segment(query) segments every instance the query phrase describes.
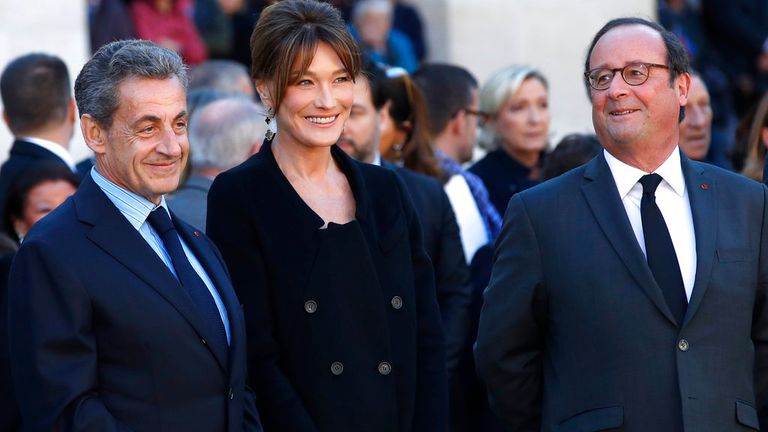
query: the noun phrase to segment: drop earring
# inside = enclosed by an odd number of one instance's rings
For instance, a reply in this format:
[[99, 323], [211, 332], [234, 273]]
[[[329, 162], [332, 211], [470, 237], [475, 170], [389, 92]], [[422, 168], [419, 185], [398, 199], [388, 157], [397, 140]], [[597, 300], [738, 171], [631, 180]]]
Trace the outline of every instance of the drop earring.
[[276, 133], [276, 127], [272, 121], [274, 117], [274, 111], [272, 107], [269, 107], [266, 114], [265, 121], [267, 128], [265, 135], [266, 140], [272, 141]]

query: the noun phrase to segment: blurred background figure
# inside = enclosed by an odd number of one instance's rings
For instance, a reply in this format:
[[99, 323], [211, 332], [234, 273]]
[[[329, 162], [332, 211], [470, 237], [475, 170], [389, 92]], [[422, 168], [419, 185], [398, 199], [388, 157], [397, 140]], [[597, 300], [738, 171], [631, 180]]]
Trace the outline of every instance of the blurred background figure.
[[421, 62], [425, 61], [428, 53], [428, 49], [424, 34], [424, 23], [417, 8], [410, 4], [399, 0], [390, 0], [393, 5], [393, 29], [399, 30], [408, 37], [412, 45], [418, 61]]
[[260, 149], [266, 129], [265, 116], [263, 107], [247, 99], [230, 97], [212, 102], [195, 111], [190, 120], [189, 132], [191, 171], [191, 176], [177, 191], [167, 198], [168, 205], [174, 213], [198, 229], [206, 229], [207, 195], [214, 178], [220, 173], [238, 165]]
[[549, 138], [550, 117], [547, 81], [541, 72], [528, 66], [511, 66], [494, 73], [480, 90], [480, 111], [488, 115], [488, 119], [481, 128], [480, 144], [490, 152], [468, 170], [482, 179], [489, 193], [491, 201], [499, 213], [503, 215], [510, 198], [515, 194], [538, 184], [541, 179], [540, 172], [544, 159]]
[[207, 59], [207, 50], [192, 19], [193, 5], [190, 0], [132, 0], [130, 4], [130, 10], [136, 32], [138, 38], [152, 41], [163, 47], [171, 49], [179, 53], [187, 64], [192, 65], [199, 64]]
[[[15, 247], [34, 224], [66, 200], [78, 187], [79, 179], [68, 167], [51, 162], [43, 162], [20, 173], [10, 185], [2, 217], [4, 231], [12, 234]], [[15, 249], [4, 242], [0, 251], [0, 430], [7, 432], [18, 432], [22, 431], [20, 413], [14, 394], [10, 372], [8, 345], [8, 277]]]
[[87, 0], [88, 14], [89, 32], [91, 47], [91, 52], [94, 53], [102, 46], [113, 41], [125, 39], [132, 39], [136, 38], [136, 34], [131, 17], [129, 13], [124, 0]]
[[31, 167], [44, 162], [56, 163], [72, 171], [75, 171], [75, 163], [68, 150], [74, 130], [75, 114], [75, 106], [67, 67], [60, 58], [40, 53], [35, 53], [18, 57], [7, 66], [0, 77], [0, 93], [4, 107], [3, 120], [15, 138], [9, 156], [0, 169], [0, 215], [10, 185], [20, 173]]
[[255, 94], [255, 90], [247, 68], [241, 64], [231, 60], [208, 60], [192, 68], [189, 74], [190, 78], [189, 87], [190, 90], [205, 87], [211, 88], [222, 92], [233, 93], [238, 93], [253, 99]]
[[766, 149], [768, 146], [768, 92], [766, 92], [755, 106], [744, 117], [739, 124], [736, 131], [736, 142], [733, 155], [733, 163], [735, 168], [744, 175], [758, 181], [764, 181], [763, 172], [766, 153]]
[[392, 66], [401, 67], [409, 72], [415, 71], [418, 66], [418, 60], [410, 40], [405, 34], [396, 29], [392, 28], [392, 24], [394, 16], [394, 8], [390, 0], [360, 0], [353, 7], [351, 20], [352, 24], [351, 31], [363, 50], [368, 55], [376, 62]]
[[690, 76], [692, 77], [688, 95], [688, 99], [685, 109], [685, 117], [680, 126], [680, 131], [679, 146], [682, 152], [690, 159], [701, 161], [706, 161], [710, 145], [713, 114], [710, 102], [710, 96], [706, 86], [700, 75], [693, 71]]
[[557, 145], [547, 158], [542, 169], [542, 181], [549, 180], [567, 172], [588, 162], [598, 154], [603, 148], [594, 134], [571, 134], [564, 137]]
[[194, 0], [194, 23], [207, 48], [209, 58], [229, 58], [234, 54], [235, 36], [235, 17], [244, 10], [247, 2], [246, 0]]
[[463, 169], [461, 165], [471, 160], [473, 148], [476, 141], [478, 124], [485, 116], [480, 112], [477, 81], [470, 72], [459, 66], [447, 64], [424, 64], [414, 75], [414, 81], [423, 91], [427, 106], [430, 139], [441, 168], [449, 178], [445, 187], [458, 221], [465, 252], [465, 258], [470, 267], [472, 291], [472, 304], [468, 320], [468, 334], [456, 374], [450, 382], [450, 423], [452, 432], [497, 431], [501, 426], [489, 409], [485, 387], [476, 375], [471, 349], [476, 337], [483, 292], [488, 283], [492, 261], [492, 247], [500, 229], [502, 219], [489, 200], [487, 191], [479, 178]]

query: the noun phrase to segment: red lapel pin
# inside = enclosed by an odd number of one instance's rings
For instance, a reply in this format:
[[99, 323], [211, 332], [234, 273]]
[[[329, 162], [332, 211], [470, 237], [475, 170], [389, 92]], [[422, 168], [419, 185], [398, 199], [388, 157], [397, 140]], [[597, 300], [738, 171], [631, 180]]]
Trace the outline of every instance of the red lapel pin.
[[196, 237], [200, 237], [200, 232], [198, 231], [194, 231], [193, 234]]
[[708, 190], [708, 184], [704, 183], [703, 183], [700, 185], [701, 189], [706, 190]]

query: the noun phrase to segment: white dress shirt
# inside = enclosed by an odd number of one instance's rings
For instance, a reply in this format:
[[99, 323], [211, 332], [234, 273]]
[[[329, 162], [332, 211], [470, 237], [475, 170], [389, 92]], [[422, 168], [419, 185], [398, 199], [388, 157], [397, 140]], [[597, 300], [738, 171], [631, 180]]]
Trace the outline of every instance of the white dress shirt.
[[23, 137], [19, 139], [39, 146], [53, 153], [58, 157], [74, 172], [76, 172], [76, 165], [74, 159], [66, 148], [56, 143], [44, 139], [33, 137]]
[[[668, 229], [677, 257], [687, 297], [689, 301], [694, 283], [697, 263], [695, 234], [689, 198], [682, 170], [679, 150], [677, 146], [670, 156], [655, 172], [663, 178], [656, 191], [656, 203], [662, 214]], [[639, 182], [640, 178], [648, 173], [624, 163], [611, 155], [608, 151], [604, 150], [604, 155], [616, 184], [618, 191], [638, 243], [644, 254], [646, 253], [640, 208], [643, 190], [642, 186]]]
[[456, 216], [456, 221], [459, 228], [460, 236], [465, 255], [465, 260], [469, 265], [478, 249], [487, 244], [490, 240], [488, 236], [482, 216], [470, 189], [468, 184], [462, 175], [457, 174], [452, 176], [444, 186], [445, 191]]
[[[92, 178], [104, 193], [155, 252], [172, 273], [176, 276], [172, 261], [161, 238], [146, 220], [150, 213], [158, 207], [163, 207], [167, 212], [168, 210], [164, 195], [159, 205], [155, 206], [152, 202], [115, 184], [100, 174], [96, 169], [92, 167], [91, 172]], [[230, 341], [230, 328], [227, 311], [220, 296], [213, 283], [202, 265], [194, 255], [180, 235], [179, 237], [183, 250], [193, 268], [210, 292], [219, 311], [225, 330], [228, 344]]]

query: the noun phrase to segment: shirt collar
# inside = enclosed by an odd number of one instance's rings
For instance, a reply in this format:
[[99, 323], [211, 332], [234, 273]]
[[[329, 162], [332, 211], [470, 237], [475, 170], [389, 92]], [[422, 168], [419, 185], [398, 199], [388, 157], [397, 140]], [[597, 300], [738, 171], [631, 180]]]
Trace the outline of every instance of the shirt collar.
[[[637, 184], [641, 177], [648, 173], [627, 164], [616, 158], [604, 149], [604, 155], [617, 187], [621, 199], [623, 200], [632, 188]], [[685, 182], [682, 170], [680, 153], [677, 146], [664, 163], [655, 170], [672, 189], [677, 194], [683, 198], [685, 191]]]
[[22, 137], [19, 139], [39, 146], [53, 153], [67, 164], [72, 171], [75, 171], [76, 166], [73, 158], [66, 148], [54, 142], [40, 138], [34, 137]]
[[156, 205], [142, 196], [121, 187], [106, 178], [97, 171], [95, 167], [91, 169], [91, 176], [96, 183], [105, 193], [110, 200], [126, 218], [136, 230], [139, 230], [144, 223], [151, 212], [159, 207], [163, 207], [167, 212], [168, 208], [164, 196], [161, 197], [160, 205]]

